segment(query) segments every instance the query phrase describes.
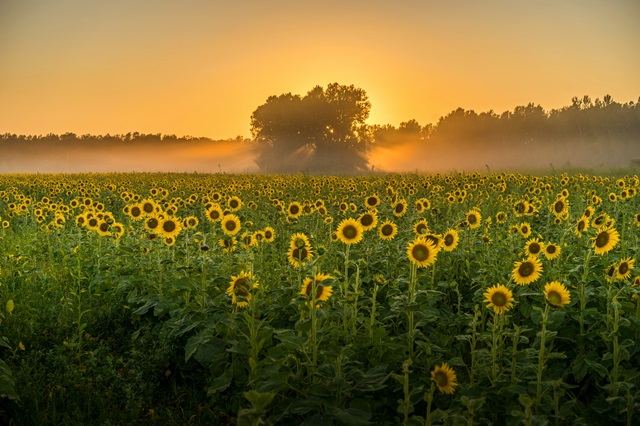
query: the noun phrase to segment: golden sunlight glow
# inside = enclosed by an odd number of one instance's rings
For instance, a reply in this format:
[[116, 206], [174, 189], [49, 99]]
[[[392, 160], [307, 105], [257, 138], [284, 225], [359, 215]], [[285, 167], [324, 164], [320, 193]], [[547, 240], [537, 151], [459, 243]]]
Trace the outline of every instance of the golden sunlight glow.
[[[588, 94], [594, 97], [608, 93], [622, 101], [634, 100], [640, 92], [640, 56], [632, 54], [640, 37], [635, 18], [640, 15], [640, 5], [632, 0], [610, 3], [598, 1], [531, 3], [465, 1], [461, 3], [401, 2], [330, 1], [319, 5], [288, 1], [228, 3], [224, 2], [117, 1], [105, 3], [71, 0], [48, 2], [25, 0], [0, 6], [0, 54], [4, 60], [0, 72], [0, 133], [37, 134], [73, 132], [96, 134], [138, 132], [230, 138], [240, 135], [248, 138], [250, 114], [270, 96], [290, 92], [303, 95], [314, 86], [337, 82], [364, 88], [373, 104], [369, 124], [394, 124], [416, 118], [421, 124], [433, 123], [456, 108], [501, 112], [532, 101], [550, 109], [568, 104], [572, 96]], [[375, 154], [388, 159], [390, 152]]]

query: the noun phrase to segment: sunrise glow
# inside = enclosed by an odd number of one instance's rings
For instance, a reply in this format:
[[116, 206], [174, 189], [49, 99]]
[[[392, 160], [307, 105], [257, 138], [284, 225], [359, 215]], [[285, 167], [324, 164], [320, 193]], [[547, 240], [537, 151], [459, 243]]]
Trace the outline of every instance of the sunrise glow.
[[501, 112], [532, 101], [550, 109], [568, 104], [572, 96], [590, 95], [594, 98], [608, 93], [621, 102], [635, 100], [640, 90], [638, 45], [640, 6], [636, 1], [490, 2], [460, 1], [446, 3], [415, 1], [383, 2], [326, 2], [309, 4], [297, 2], [139, 1], [88, 2], [77, 0], [36, 1], [26, 0], [0, 4], [0, 100], [0, 131], [22, 134], [72, 133], [113, 134], [133, 131], [219, 138], [250, 137], [249, 116], [269, 96], [289, 92], [303, 94], [314, 86], [337, 82], [356, 85], [366, 90], [373, 105], [368, 123], [396, 125], [412, 118], [423, 124], [433, 123], [457, 107]]

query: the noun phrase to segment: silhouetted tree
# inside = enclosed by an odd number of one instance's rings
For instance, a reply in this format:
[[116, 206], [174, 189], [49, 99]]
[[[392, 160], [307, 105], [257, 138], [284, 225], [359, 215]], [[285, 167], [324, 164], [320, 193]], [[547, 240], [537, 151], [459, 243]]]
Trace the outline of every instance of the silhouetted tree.
[[271, 97], [254, 111], [251, 117], [251, 132], [257, 147], [256, 163], [263, 172], [295, 172], [299, 171], [322, 172], [336, 172], [340, 173], [362, 171], [367, 169], [366, 147], [371, 138], [369, 129], [365, 122], [369, 115], [371, 105], [364, 90], [355, 87], [331, 83], [324, 89], [320, 86], [316, 86], [303, 97], [289, 93]]

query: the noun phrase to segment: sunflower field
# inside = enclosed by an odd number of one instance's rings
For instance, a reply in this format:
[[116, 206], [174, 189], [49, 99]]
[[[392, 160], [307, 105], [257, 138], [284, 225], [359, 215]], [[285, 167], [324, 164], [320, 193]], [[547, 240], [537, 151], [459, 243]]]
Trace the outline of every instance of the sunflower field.
[[634, 265], [640, 250], [640, 178], [630, 175], [612, 177], [565, 173], [542, 176], [500, 173], [437, 175], [314, 176], [194, 174], [0, 175], [0, 423], [9, 425], [82, 424], [356, 425], [487, 424], [563, 425], [640, 424], [640, 275]]

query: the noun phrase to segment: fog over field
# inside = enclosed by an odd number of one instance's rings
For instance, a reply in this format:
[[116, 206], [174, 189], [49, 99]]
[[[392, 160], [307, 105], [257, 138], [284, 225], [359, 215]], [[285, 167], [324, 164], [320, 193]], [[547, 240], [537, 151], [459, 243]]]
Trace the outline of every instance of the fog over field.
[[244, 143], [232, 141], [222, 142], [170, 142], [164, 141], [159, 143], [138, 143], [127, 145], [107, 145], [87, 143], [86, 146], [62, 146], [58, 147], [48, 144], [31, 148], [7, 150], [0, 156], [0, 173], [55, 173], [154, 172], [245, 173], [258, 171], [252, 160], [253, 155], [250, 147]]
[[[249, 142], [227, 141], [203, 142], [172, 142], [164, 141], [156, 144], [142, 143], [115, 146], [89, 143], [84, 146], [56, 146], [36, 143], [31, 147], [20, 149], [5, 148], [0, 156], [0, 173], [75, 173], [108, 172], [187, 172], [210, 173], [258, 173], [259, 169], [255, 163], [254, 145]], [[608, 141], [584, 143], [561, 141], [547, 147], [523, 144], [512, 148], [491, 146], [438, 143], [397, 141], [383, 144], [373, 144], [368, 152], [369, 163], [373, 172], [460, 172], [487, 171], [542, 170], [576, 168], [611, 168], [635, 166], [640, 158], [640, 145], [627, 141], [612, 142]], [[306, 172], [302, 169], [296, 172]]]
[[494, 171], [535, 170], [545, 171], [554, 169], [588, 168], [592, 169], [637, 167], [640, 159], [640, 143], [635, 144], [630, 141], [595, 141], [587, 143], [572, 142], [568, 141], [559, 141], [549, 147], [540, 147], [532, 144], [510, 147], [485, 146], [480, 144], [468, 146], [449, 144], [433, 144], [418, 142], [403, 142], [381, 146], [377, 146], [370, 151], [369, 160], [374, 170], [392, 172], [468, 172], [489, 170]]

